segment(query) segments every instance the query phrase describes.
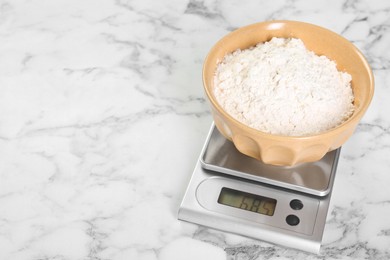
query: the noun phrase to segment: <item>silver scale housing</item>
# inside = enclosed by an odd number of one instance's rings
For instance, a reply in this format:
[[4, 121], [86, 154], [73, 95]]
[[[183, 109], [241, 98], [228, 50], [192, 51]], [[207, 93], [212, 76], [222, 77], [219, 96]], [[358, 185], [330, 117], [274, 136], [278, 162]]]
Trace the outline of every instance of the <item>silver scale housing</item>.
[[[213, 124], [196, 165], [186, 192], [179, 209], [178, 219], [225, 231], [270, 242], [276, 244], [318, 254], [320, 250], [338, 160], [340, 149], [329, 152], [319, 161], [311, 163], [307, 163], [292, 167], [282, 167], [263, 164], [259, 161], [246, 156], [237, 151], [233, 144], [222, 136]], [[216, 203], [223, 187], [267, 197], [277, 200], [274, 216], [268, 216]], [[288, 215], [296, 215], [300, 220], [299, 224], [293, 227], [285, 221]], [[299, 210], [292, 209], [289, 202], [294, 199], [298, 199], [304, 204], [303, 208]]]

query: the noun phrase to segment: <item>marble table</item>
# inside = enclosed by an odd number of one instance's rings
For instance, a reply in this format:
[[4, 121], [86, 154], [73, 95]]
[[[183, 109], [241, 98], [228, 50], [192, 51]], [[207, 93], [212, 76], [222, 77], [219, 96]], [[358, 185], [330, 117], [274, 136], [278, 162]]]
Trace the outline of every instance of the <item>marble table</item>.
[[[96, 1], [2, 0], [0, 4], [0, 259], [68, 260], [79, 259], [138, 259], [143, 260], [168, 259], [390, 259], [390, 105], [390, 2], [381, 0], [306, 1], [301, 0], [245, 1], [188, 0], [150, 1], [106, 0]], [[212, 120], [201, 82], [202, 63], [211, 46], [226, 33], [245, 25], [271, 19], [287, 19], [305, 21], [322, 26], [341, 34], [355, 44], [366, 56], [374, 71], [376, 83], [375, 95], [370, 107], [353, 136], [343, 147], [320, 255], [313, 255], [214, 230], [177, 220], [177, 211]]]

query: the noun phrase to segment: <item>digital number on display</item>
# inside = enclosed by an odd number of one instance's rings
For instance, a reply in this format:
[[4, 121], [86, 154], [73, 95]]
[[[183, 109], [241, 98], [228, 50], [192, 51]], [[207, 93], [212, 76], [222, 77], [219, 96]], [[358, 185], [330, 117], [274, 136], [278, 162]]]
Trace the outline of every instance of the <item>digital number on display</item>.
[[221, 204], [241, 209], [273, 217], [277, 201], [274, 199], [261, 196], [232, 189], [224, 187], [222, 189], [218, 199], [218, 203]]

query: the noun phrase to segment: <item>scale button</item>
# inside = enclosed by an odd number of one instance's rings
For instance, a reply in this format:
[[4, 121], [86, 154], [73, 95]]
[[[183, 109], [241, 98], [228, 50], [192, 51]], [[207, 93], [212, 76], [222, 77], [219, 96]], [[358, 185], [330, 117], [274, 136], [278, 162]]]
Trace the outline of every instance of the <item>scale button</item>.
[[287, 225], [288, 223], [291, 226], [295, 226], [299, 224], [300, 220], [296, 215], [288, 215], [286, 218]]
[[290, 205], [291, 208], [295, 210], [301, 210], [303, 208], [303, 204], [301, 200], [295, 199], [293, 200], [291, 200]]

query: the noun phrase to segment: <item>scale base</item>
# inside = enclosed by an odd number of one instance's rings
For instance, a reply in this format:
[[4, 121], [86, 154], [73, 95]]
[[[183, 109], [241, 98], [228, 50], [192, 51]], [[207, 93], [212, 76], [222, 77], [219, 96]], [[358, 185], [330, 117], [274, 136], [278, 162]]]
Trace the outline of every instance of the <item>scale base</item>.
[[[335, 173], [340, 152], [340, 148], [335, 151], [331, 169], [331, 176], [329, 186], [329, 193], [323, 196], [317, 196], [299, 191], [279, 187], [244, 178], [203, 168], [202, 160], [214, 130], [213, 126], [196, 166], [179, 210], [178, 219], [220, 230], [241, 235], [300, 250], [318, 254], [320, 249], [329, 206]], [[277, 201], [275, 209], [272, 216], [224, 205], [218, 202], [222, 188], [225, 188], [270, 198]], [[294, 208], [291, 203], [295, 199], [304, 205], [299, 209]], [[299, 221], [289, 221], [290, 216]]]

